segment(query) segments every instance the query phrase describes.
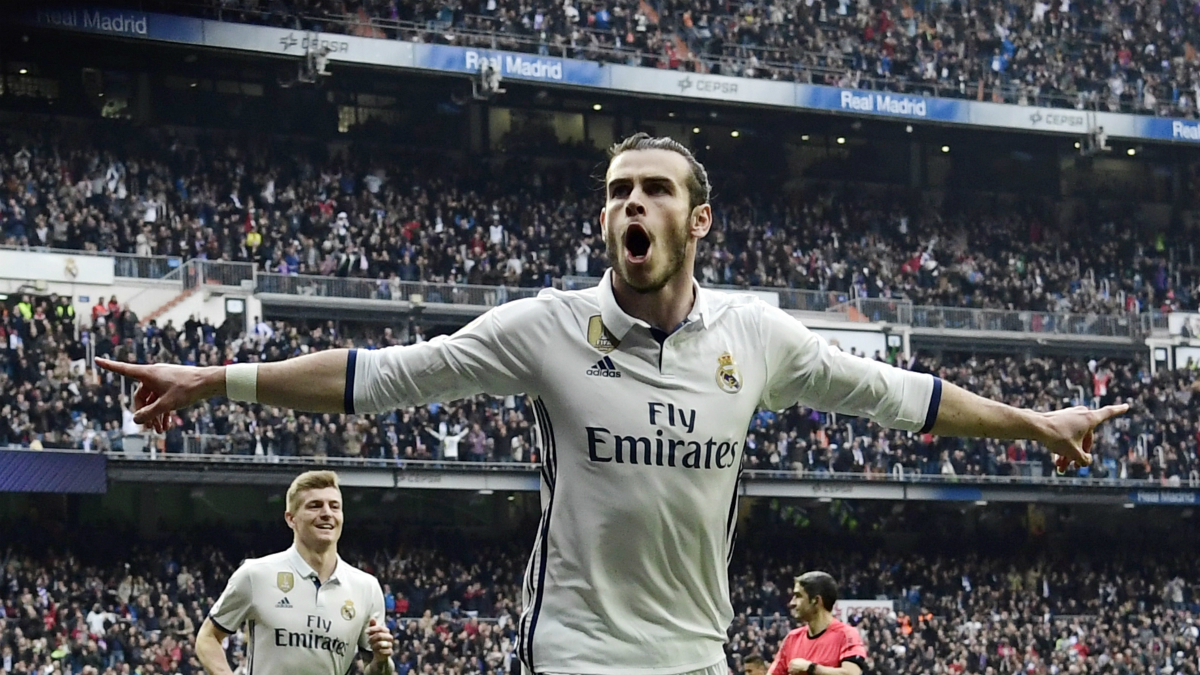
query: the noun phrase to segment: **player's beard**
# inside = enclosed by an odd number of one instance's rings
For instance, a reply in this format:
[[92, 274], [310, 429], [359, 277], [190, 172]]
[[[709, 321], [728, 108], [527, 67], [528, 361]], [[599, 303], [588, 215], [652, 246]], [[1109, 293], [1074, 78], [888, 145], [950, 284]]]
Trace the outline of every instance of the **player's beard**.
[[649, 261], [652, 269], [649, 277], [643, 281], [636, 281], [632, 279], [626, 266], [624, 242], [617, 239], [615, 232], [611, 228], [607, 231], [605, 240], [607, 257], [611, 267], [627, 287], [640, 294], [649, 294], [659, 291], [681, 271], [685, 263], [688, 243], [687, 230], [687, 216], [682, 222], [667, 228], [663, 237], [654, 243]]

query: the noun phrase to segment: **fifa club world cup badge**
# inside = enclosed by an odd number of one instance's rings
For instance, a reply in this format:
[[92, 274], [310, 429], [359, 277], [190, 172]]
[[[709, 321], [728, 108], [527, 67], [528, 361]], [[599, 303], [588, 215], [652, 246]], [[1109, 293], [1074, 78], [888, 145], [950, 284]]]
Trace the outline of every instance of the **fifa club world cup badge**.
[[614, 350], [618, 346], [620, 341], [613, 336], [603, 324], [601, 316], [595, 315], [590, 318], [588, 327], [587, 336], [589, 344], [601, 352], [606, 354]]
[[718, 359], [718, 368], [716, 376], [717, 382], [719, 386], [723, 391], [733, 394], [739, 392], [742, 385], [739, 372], [732, 356], [729, 352], [724, 352]]
[[348, 621], [352, 620], [356, 616], [356, 611], [352, 600], [347, 600], [341, 608], [340, 613], [343, 618]]
[[284, 593], [287, 593], [294, 588], [294, 576], [292, 572], [279, 572], [277, 575], [277, 588]]

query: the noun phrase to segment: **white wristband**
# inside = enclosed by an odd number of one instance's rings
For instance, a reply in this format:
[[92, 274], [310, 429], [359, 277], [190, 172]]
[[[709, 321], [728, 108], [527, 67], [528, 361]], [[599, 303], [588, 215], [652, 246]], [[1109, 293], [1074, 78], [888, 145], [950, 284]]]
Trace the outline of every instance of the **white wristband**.
[[257, 378], [258, 364], [233, 364], [226, 367], [225, 377], [226, 381], [226, 397], [233, 401], [257, 403]]

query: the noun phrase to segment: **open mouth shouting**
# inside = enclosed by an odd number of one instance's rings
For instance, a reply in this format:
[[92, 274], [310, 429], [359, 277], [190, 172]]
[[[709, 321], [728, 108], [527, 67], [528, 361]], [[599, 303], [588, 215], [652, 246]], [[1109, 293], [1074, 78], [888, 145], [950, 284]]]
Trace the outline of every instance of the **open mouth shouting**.
[[627, 227], [624, 237], [624, 244], [627, 261], [634, 264], [640, 264], [646, 262], [651, 246], [650, 236], [644, 227], [639, 223], [632, 223]]

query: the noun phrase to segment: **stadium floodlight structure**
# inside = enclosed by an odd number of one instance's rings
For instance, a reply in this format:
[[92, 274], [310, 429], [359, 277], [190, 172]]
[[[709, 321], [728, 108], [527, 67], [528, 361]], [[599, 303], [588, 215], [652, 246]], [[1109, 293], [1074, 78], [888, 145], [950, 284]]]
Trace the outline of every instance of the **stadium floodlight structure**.
[[507, 91], [501, 87], [502, 77], [498, 67], [489, 59], [483, 59], [477, 77], [472, 79], [472, 94], [475, 99], [481, 101], [489, 101], [499, 94], [503, 94]]
[[1101, 152], [1108, 151], [1110, 148], [1107, 143], [1107, 134], [1102, 126], [1097, 126], [1092, 128], [1084, 138], [1080, 146], [1080, 152], [1082, 156], [1089, 157]]
[[319, 38], [319, 34], [314, 33], [305, 39], [305, 53], [298, 66], [297, 77], [293, 80], [280, 82], [281, 87], [288, 88], [296, 84], [317, 84], [322, 77], [328, 77], [332, 74], [328, 71], [329, 55], [331, 50], [328, 44], [322, 44]]

